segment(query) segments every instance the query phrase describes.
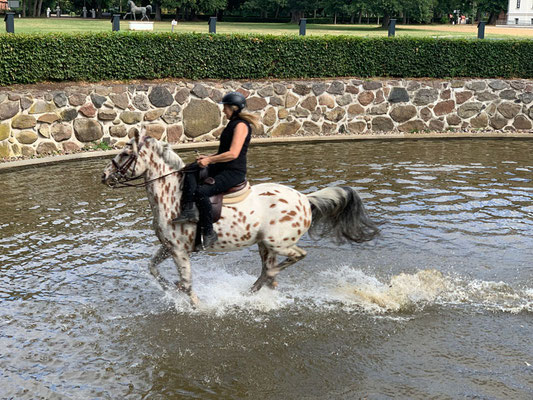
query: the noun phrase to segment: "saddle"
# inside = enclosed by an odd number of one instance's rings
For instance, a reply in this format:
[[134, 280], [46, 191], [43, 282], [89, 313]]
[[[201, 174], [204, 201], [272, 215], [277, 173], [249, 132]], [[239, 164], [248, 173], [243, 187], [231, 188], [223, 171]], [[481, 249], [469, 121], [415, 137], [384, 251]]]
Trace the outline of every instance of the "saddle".
[[[220, 218], [223, 204], [235, 204], [240, 202], [247, 198], [250, 193], [250, 186], [247, 180], [231, 188], [227, 191], [210, 197], [210, 201], [212, 206], [212, 211], [213, 223], [217, 222]], [[207, 175], [207, 168], [201, 168], [199, 172], [199, 181], [205, 184], [212, 185], [215, 183], [215, 179]]]

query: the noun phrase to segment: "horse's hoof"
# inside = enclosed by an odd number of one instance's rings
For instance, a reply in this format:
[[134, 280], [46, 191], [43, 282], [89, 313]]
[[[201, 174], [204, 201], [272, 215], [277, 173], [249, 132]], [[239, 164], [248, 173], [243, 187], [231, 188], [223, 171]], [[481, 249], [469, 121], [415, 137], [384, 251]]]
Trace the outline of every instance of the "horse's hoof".
[[191, 292], [189, 296], [191, 304], [191, 305], [193, 308], [197, 308], [200, 304], [200, 302], [197, 296], [194, 292]]
[[189, 296], [191, 292], [191, 288], [190, 287], [188, 288], [183, 285], [180, 281], [175, 281], [174, 283], [176, 287], [177, 290], [179, 291], [188, 294]]
[[271, 280], [273, 281], [269, 282], [268, 286], [269, 288], [274, 290], [275, 289], [278, 287], [278, 282], [275, 280]]
[[255, 293], [259, 291], [263, 286], [266, 280], [259, 278], [252, 286], [250, 289], [250, 293]]

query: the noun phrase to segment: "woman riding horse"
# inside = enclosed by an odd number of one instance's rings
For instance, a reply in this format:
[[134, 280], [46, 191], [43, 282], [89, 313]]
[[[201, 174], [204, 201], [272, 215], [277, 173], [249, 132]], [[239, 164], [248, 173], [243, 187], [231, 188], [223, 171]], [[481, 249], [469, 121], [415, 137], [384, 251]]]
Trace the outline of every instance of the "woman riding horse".
[[202, 242], [204, 247], [208, 247], [217, 241], [218, 236], [213, 227], [212, 208], [209, 197], [224, 192], [246, 180], [246, 156], [251, 136], [251, 126], [259, 127], [258, 117], [242, 111], [246, 104], [245, 98], [241, 93], [232, 92], [225, 95], [220, 103], [224, 105], [223, 111], [229, 122], [220, 137], [220, 143], [217, 153], [205, 156], [198, 156], [196, 163], [199, 168], [208, 168], [208, 176], [214, 178], [214, 184], [198, 184], [197, 177], [197, 171], [194, 170], [185, 174], [183, 193], [183, 204], [181, 214], [172, 221], [178, 223], [200, 221], [202, 232]]

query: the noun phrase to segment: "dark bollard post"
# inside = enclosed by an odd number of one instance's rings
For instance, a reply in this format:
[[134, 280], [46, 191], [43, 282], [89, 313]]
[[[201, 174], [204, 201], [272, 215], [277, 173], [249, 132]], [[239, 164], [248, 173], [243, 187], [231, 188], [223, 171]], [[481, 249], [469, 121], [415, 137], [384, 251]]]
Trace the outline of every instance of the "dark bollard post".
[[14, 33], [14, 17], [15, 13], [13, 12], [7, 12], [4, 19], [6, 24], [6, 32], [9, 33]]
[[301, 18], [299, 22], [299, 35], [304, 36], [306, 35], [306, 20], [305, 18]]
[[112, 21], [112, 31], [120, 31], [120, 14], [112, 14], [111, 23]]
[[216, 25], [217, 17], [210, 17], [209, 20], [208, 25], [209, 23], [209, 33], [216, 34]]
[[395, 37], [395, 31], [396, 23], [396, 19], [390, 19], [388, 27], [388, 37]]
[[484, 39], [485, 37], [485, 28], [486, 22], [479, 22], [478, 25], [478, 39]]

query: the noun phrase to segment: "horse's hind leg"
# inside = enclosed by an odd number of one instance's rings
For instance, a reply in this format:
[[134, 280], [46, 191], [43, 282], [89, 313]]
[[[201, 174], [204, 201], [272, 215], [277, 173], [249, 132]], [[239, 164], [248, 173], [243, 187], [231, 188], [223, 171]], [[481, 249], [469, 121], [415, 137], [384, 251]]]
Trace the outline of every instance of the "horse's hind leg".
[[260, 277], [256, 281], [252, 286], [251, 291], [256, 292], [261, 289], [263, 285], [269, 281], [269, 278], [267, 274], [268, 270], [274, 268], [276, 263], [276, 253], [262, 243], [258, 243], [259, 249], [259, 253], [261, 257], [262, 263], [262, 269]]
[[307, 255], [307, 252], [301, 248], [295, 245], [285, 248], [280, 248], [276, 247], [274, 250], [277, 254], [288, 257], [286, 259], [276, 266], [275, 266], [267, 271], [268, 280], [267, 283], [269, 287], [274, 288], [277, 286], [276, 277], [279, 273], [288, 267], [301, 260]]
[[157, 268], [160, 263], [170, 256], [170, 252], [168, 250], [165, 246], [160, 246], [160, 247], [150, 261], [150, 265], [149, 268], [150, 272], [162, 287], [164, 291], [170, 288], [170, 282], [161, 276], [159, 269]]

